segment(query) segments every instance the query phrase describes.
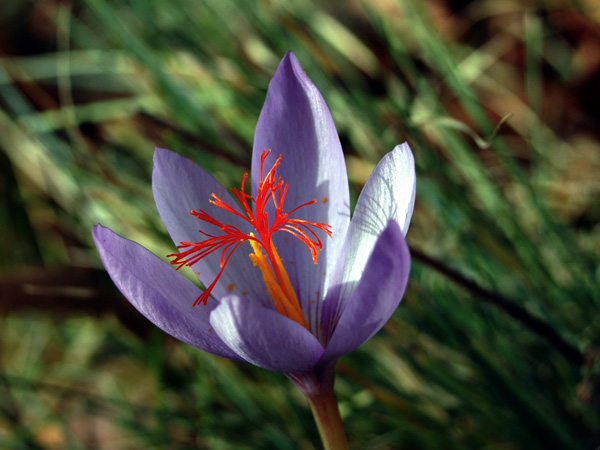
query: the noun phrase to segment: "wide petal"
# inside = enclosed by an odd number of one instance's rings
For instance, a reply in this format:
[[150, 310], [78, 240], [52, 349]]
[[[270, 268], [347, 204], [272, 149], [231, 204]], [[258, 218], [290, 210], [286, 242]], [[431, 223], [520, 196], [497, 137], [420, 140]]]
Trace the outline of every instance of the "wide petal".
[[[252, 231], [251, 227], [245, 220], [210, 203], [210, 196], [214, 193], [239, 213], [239, 208], [227, 190], [211, 175], [192, 161], [166, 149], [157, 148], [155, 152], [152, 184], [155, 201], [162, 220], [176, 245], [182, 242], [199, 242], [206, 239], [198, 230], [217, 235], [223, 234], [219, 228], [202, 221], [190, 214], [191, 210], [203, 210], [224, 224], [236, 226], [244, 233]], [[253, 265], [248, 255], [252, 251], [249, 244], [244, 243], [231, 258], [219, 282], [212, 292], [217, 299], [233, 292], [260, 302], [266, 301], [269, 297], [259, 272]], [[195, 273], [206, 286], [212, 283], [220, 269], [221, 250], [208, 256], [193, 266]]]
[[211, 301], [205, 306], [192, 307], [193, 303], [201, 292], [199, 288], [149, 251], [135, 242], [122, 238], [107, 228], [97, 225], [93, 231], [94, 240], [105, 267], [117, 287], [138, 311], [165, 332], [182, 341], [207, 352], [237, 360], [242, 359], [224, 343], [212, 329], [208, 318], [216, 303]]
[[305, 73], [294, 55], [290, 52], [284, 56], [269, 86], [266, 100], [259, 118], [254, 139], [252, 169], [253, 192], [255, 192], [260, 176], [260, 158], [263, 150], [272, 149], [271, 154], [264, 165], [269, 169], [279, 155], [284, 155], [277, 173], [289, 186], [285, 203], [288, 211], [308, 201], [317, 200], [316, 204], [305, 207], [292, 216], [311, 221], [328, 223], [333, 229], [333, 239], [327, 238], [324, 233], [318, 232], [323, 241], [323, 249], [319, 256], [319, 265], [314, 265], [309, 251], [304, 244], [286, 233], [275, 234], [275, 243], [288, 269], [293, 285], [299, 290], [298, 295], [311, 326], [316, 325], [318, 304], [325, 293], [326, 280], [337, 258], [335, 248], [340, 249], [349, 224], [349, 193], [345, 162], [338, 136], [331, 114], [320, 92]]
[[410, 269], [410, 253], [399, 225], [392, 220], [379, 237], [372, 253], [369, 257], [362, 277], [346, 303], [336, 327], [319, 364], [335, 359], [357, 348], [370, 338], [384, 325], [395, 310], [403, 297], [408, 280]]
[[221, 300], [220, 304], [211, 315], [210, 321], [215, 331], [227, 345], [246, 360], [251, 363], [269, 370], [287, 373], [307, 372], [311, 370], [323, 352], [323, 347], [311, 333], [294, 321], [270, 309], [262, 307], [233, 295]]

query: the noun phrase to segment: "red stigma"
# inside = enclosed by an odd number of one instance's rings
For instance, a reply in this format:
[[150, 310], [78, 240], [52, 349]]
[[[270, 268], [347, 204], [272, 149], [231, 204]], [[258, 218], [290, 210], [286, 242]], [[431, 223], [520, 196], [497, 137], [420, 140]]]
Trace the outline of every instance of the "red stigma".
[[[314, 222], [288, 217], [303, 207], [316, 203], [316, 200], [309, 201], [296, 207], [288, 212], [284, 212], [284, 203], [289, 184], [283, 182], [282, 177], [276, 177], [275, 172], [282, 160], [281, 154], [268, 172], [264, 174], [264, 163], [271, 150], [262, 152], [261, 159], [260, 180], [256, 197], [250, 195], [245, 192], [245, 184], [248, 177], [247, 172], [243, 177], [240, 189], [232, 188], [231, 191], [242, 207], [243, 214], [226, 203], [214, 193], [211, 194], [210, 203], [243, 219], [254, 228], [254, 235], [244, 233], [235, 226], [222, 223], [203, 210], [193, 211], [190, 214], [203, 221], [218, 227], [223, 234], [214, 235], [198, 230], [207, 239], [196, 243], [182, 242], [177, 247], [181, 252], [166, 256], [174, 258], [171, 262], [178, 270], [185, 266], [191, 266], [216, 251], [221, 251], [220, 269], [214, 280], [196, 300], [194, 306], [202, 303], [206, 305], [212, 291], [216, 285], [232, 255], [246, 241], [253, 240], [261, 246], [269, 258], [272, 259], [272, 235], [278, 231], [284, 231], [299, 239], [309, 248], [314, 263], [317, 264], [318, 253], [324, 245], [315, 230], [323, 231], [332, 238], [331, 226], [325, 223]], [[271, 219], [266, 210], [271, 201], [275, 210]]]

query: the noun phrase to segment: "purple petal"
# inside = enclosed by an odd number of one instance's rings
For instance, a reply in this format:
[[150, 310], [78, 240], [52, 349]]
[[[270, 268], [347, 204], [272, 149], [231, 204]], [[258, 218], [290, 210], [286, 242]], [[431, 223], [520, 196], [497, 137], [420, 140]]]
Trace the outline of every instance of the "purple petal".
[[251, 363], [269, 370], [287, 373], [305, 372], [311, 370], [323, 352], [323, 347], [311, 333], [294, 321], [270, 309], [262, 307], [233, 295], [224, 298], [211, 315], [210, 322], [217, 333], [226, 344], [238, 354]]
[[199, 288], [149, 251], [135, 242], [122, 238], [107, 228], [97, 225], [93, 232], [93, 237], [105, 267], [113, 281], [126, 298], [147, 318], [165, 332], [182, 341], [207, 352], [233, 359], [241, 359], [213, 331], [208, 319], [211, 312], [217, 304], [211, 300], [206, 306], [193, 307], [193, 302], [201, 292]]
[[331, 281], [333, 288], [328, 289], [327, 296], [322, 306], [321, 327], [317, 332], [321, 341], [326, 342], [331, 333], [330, 324], [335, 324], [362, 275], [370, 255], [381, 233], [391, 220], [397, 221], [406, 236], [414, 206], [416, 181], [413, 156], [408, 143], [397, 146], [381, 160], [371, 175], [361, 193], [354, 212], [346, 239], [347, 243], [344, 247], [344, 253], [340, 256], [338, 265], [333, 272]]
[[407, 233], [415, 202], [416, 183], [414, 160], [409, 144], [405, 143], [397, 146], [380, 161], [369, 178], [359, 197], [352, 219], [348, 237], [349, 247], [348, 262], [343, 282], [348, 283], [359, 281], [368, 259], [380, 233], [386, 228], [390, 220], [397, 221], [404, 235]]
[[330, 239], [320, 231], [324, 246], [319, 256], [319, 265], [314, 265], [308, 248], [297, 239], [286, 233], [276, 233], [275, 238], [276, 246], [288, 270], [293, 285], [298, 289], [302, 289], [298, 294], [302, 308], [312, 326], [316, 325], [318, 303], [324, 294], [323, 287], [327, 285], [326, 279], [337, 258], [335, 249], [340, 249], [349, 224], [349, 194], [345, 162], [336, 129], [330, 112], [320, 92], [304, 72], [295, 56], [290, 52], [284, 56], [269, 86], [266, 100], [257, 125], [253, 148], [252, 177], [254, 193], [260, 178], [260, 158], [263, 150], [273, 149], [265, 164], [265, 169], [269, 170], [278, 156], [284, 155], [277, 173], [289, 186], [286, 201], [286, 211], [290, 210], [306, 202], [316, 199], [316, 204], [305, 207], [292, 216], [311, 221], [327, 223], [332, 226], [334, 237]]
[[[223, 234], [219, 228], [202, 221], [190, 214], [191, 210], [203, 210], [224, 224], [234, 225], [244, 233], [251, 232], [251, 226], [242, 219], [210, 203], [211, 194], [214, 193], [238, 212], [237, 204], [226, 189], [211, 175], [192, 161], [166, 149], [157, 148], [155, 152], [152, 184], [156, 204], [162, 220], [176, 245], [184, 241], [196, 243], [207, 238], [198, 232], [199, 229], [218, 236]], [[231, 258], [219, 282], [213, 291], [215, 297], [220, 298], [232, 292], [259, 302], [269, 298], [260, 274], [247, 255], [252, 251], [249, 243], [244, 243]], [[208, 256], [193, 266], [197, 276], [207, 286], [211, 284], [220, 270], [220, 250]], [[172, 253], [178, 253], [175, 248]]]
[[347, 302], [320, 363], [337, 358], [357, 348], [370, 338], [384, 325], [395, 310], [403, 297], [406, 287], [410, 270], [410, 253], [399, 225], [392, 220], [380, 236], [368, 261], [363, 275]]

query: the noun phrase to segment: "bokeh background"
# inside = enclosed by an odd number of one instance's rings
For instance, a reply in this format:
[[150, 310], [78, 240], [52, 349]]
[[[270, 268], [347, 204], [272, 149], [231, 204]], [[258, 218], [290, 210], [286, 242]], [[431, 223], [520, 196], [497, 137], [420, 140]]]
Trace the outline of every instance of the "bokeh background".
[[249, 165], [253, 133], [269, 80], [284, 53], [292, 49], [329, 103], [345, 150], [353, 202], [377, 161], [397, 144], [408, 139], [415, 153], [418, 177], [417, 205], [408, 238], [413, 251], [413, 270], [406, 297], [392, 319], [374, 339], [339, 362], [336, 390], [348, 435], [354, 449], [596, 449], [600, 444], [600, 312], [600, 145], [600, 9], [597, 1], [341, 0], [169, 0], [2, 0], [0, 19], [0, 449], [313, 449], [321, 445], [307, 403], [284, 376], [209, 355], [171, 339], [134, 311], [109, 281], [91, 241], [91, 227], [99, 222], [165, 256], [174, 250], [152, 202], [150, 178], [154, 146], [167, 147], [199, 162], [227, 186], [236, 186]]

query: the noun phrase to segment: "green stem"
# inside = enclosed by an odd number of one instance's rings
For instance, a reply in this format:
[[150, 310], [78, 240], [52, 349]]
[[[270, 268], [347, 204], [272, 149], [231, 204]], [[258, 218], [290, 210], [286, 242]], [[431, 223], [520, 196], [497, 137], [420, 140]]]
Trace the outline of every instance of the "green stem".
[[336, 396], [332, 385], [331, 388], [314, 395], [307, 396], [309, 402], [320, 434], [323, 445], [325, 450], [348, 450], [349, 448], [339, 411]]

